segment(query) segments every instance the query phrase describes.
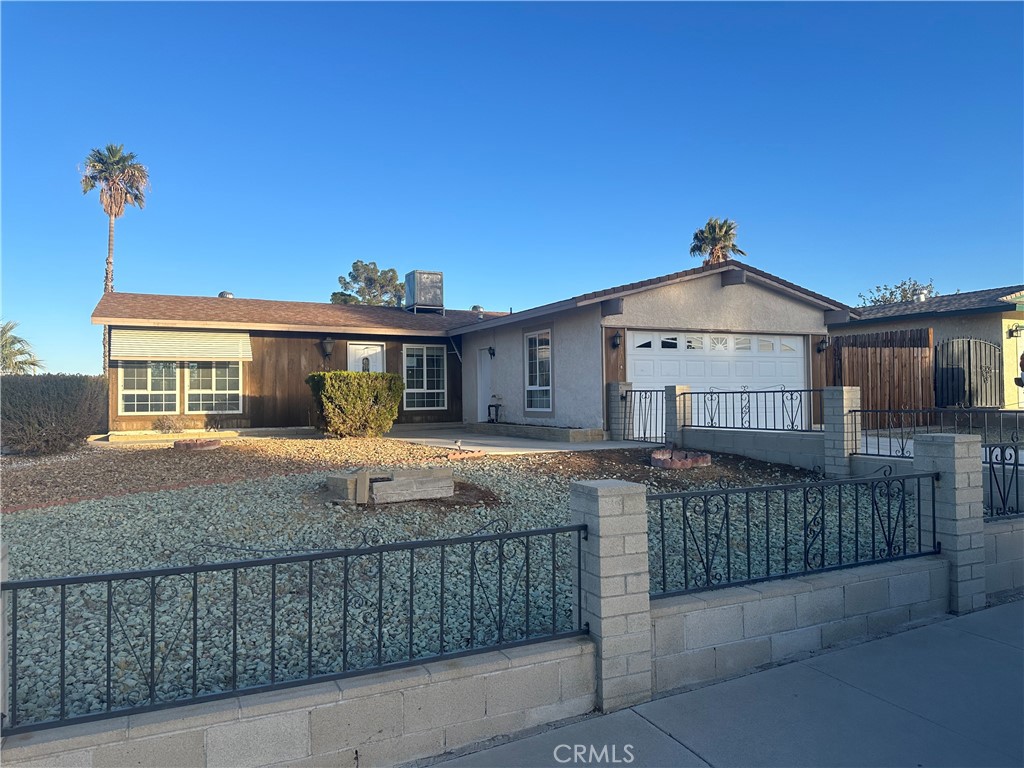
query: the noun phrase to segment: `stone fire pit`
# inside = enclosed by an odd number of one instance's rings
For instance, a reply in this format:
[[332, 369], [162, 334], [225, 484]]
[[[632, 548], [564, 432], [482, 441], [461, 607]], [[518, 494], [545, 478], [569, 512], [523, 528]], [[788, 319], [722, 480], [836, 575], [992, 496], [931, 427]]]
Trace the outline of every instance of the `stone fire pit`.
[[701, 452], [680, 450], [666, 448], [654, 450], [651, 455], [651, 465], [656, 468], [677, 469], [686, 469], [711, 465], [711, 459], [710, 454]]
[[454, 496], [454, 484], [452, 468], [409, 469], [405, 470], [385, 471], [364, 468], [327, 476], [327, 487], [342, 501], [350, 501], [360, 504], [375, 504], [448, 497]]

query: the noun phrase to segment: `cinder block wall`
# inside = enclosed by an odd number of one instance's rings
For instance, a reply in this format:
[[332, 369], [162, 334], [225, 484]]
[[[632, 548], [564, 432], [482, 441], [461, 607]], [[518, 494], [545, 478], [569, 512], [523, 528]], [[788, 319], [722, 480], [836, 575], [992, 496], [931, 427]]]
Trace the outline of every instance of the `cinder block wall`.
[[680, 430], [682, 445], [685, 449], [735, 454], [762, 461], [790, 465], [812, 470], [822, 470], [824, 463], [824, 434], [820, 432], [796, 432], [701, 428], [688, 428]]
[[127, 765], [227, 768], [231, 766], [309, 766], [332, 765], [387, 766], [445, 752], [463, 745], [593, 711], [596, 691], [594, 643], [585, 638], [572, 638], [338, 681], [9, 737], [2, 746], [3, 766], [82, 766], [120, 768]]
[[819, 650], [846, 640], [896, 630], [912, 622], [946, 614], [949, 601], [949, 562], [936, 555], [883, 564], [866, 566], [652, 601], [654, 693], [662, 693], [675, 689], [731, 676], [805, 652]]
[[1024, 517], [1003, 520], [987, 518], [984, 524], [986, 577], [986, 594], [991, 595], [1002, 592], [1024, 588]]

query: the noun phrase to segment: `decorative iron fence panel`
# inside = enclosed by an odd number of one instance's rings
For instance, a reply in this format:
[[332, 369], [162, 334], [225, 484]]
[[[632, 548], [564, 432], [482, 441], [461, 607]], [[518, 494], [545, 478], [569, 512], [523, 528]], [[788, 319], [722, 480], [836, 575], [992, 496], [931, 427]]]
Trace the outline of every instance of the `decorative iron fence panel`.
[[586, 539], [586, 525], [315, 552], [246, 561], [3, 583], [10, 681], [4, 708], [4, 735], [283, 688], [586, 633], [580, 618], [581, 539]]
[[1019, 442], [986, 444], [982, 446], [982, 465], [987, 501], [984, 510], [985, 517], [1004, 517], [1024, 514], [1024, 507], [1022, 507], [1021, 472], [1024, 467], [1021, 458]]
[[678, 395], [678, 413], [683, 414], [683, 426], [728, 429], [772, 430], [781, 431], [813, 431], [823, 429], [822, 389], [791, 390], [781, 387], [773, 390], [748, 390], [744, 388], [734, 391], [716, 390], [685, 392]]
[[648, 495], [652, 599], [698, 591], [935, 553], [934, 474], [920, 473], [904, 475], [749, 488], [726, 488], [693, 492]]
[[935, 346], [935, 405], [940, 408], [950, 406], [975, 408], [988, 407], [1000, 407], [1002, 403], [1002, 351], [998, 345], [974, 338], [959, 338], [945, 340]]
[[665, 426], [665, 389], [647, 390], [629, 389], [624, 394], [624, 418], [623, 439], [643, 442], [664, 443], [666, 431]]
[[913, 457], [913, 439], [916, 434], [942, 433], [979, 435], [984, 443], [1014, 442], [1024, 426], [1024, 412], [989, 409], [947, 408], [943, 409], [851, 410], [849, 416], [860, 415], [862, 439], [855, 452], [859, 454], [906, 458]]

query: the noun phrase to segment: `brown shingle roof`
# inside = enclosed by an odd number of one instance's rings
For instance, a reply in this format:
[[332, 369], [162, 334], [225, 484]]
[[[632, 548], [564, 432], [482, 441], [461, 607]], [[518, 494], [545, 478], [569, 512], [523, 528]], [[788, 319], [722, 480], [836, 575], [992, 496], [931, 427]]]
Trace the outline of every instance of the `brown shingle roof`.
[[1013, 311], [1016, 303], [1024, 303], [1024, 300], [1014, 302], [1003, 300], [1012, 297], [1016, 297], [1024, 291], [1024, 285], [1009, 286], [955, 294], [932, 296], [923, 301], [911, 301], [869, 306], [856, 309], [862, 320], [879, 320], [918, 315], [990, 311], [1001, 312]]
[[[397, 334], [444, 336], [449, 328], [469, 325], [478, 321], [478, 313], [465, 310], [446, 310], [445, 314], [430, 312], [414, 313], [400, 308], [322, 303], [263, 300], [257, 299], [161, 295], [113, 292], [104, 294], [92, 314], [93, 323], [98, 324], [155, 327], [185, 327], [263, 330], [281, 330], [327, 332], [357, 332], [371, 334]], [[484, 313], [484, 319], [500, 316], [499, 313]]]

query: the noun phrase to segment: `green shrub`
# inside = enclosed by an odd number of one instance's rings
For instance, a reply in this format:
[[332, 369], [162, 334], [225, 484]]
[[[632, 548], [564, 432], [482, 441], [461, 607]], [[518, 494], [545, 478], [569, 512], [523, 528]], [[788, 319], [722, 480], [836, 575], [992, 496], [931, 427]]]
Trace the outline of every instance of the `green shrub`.
[[42, 375], [4, 375], [0, 381], [0, 438], [5, 446], [21, 453], [40, 455], [65, 451], [81, 443], [88, 435], [107, 431], [107, 386], [105, 376], [47, 374]]
[[402, 378], [398, 374], [332, 371], [311, 373], [306, 380], [312, 391], [326, 432], [343, 437], [378, 437], [388, 431], [397, 418], [400, 403], [404, 390]]

